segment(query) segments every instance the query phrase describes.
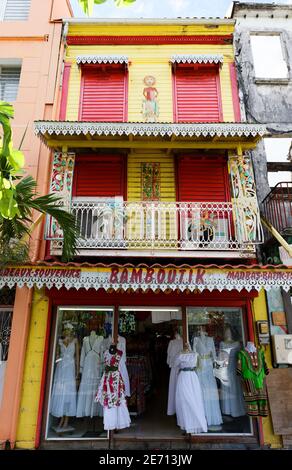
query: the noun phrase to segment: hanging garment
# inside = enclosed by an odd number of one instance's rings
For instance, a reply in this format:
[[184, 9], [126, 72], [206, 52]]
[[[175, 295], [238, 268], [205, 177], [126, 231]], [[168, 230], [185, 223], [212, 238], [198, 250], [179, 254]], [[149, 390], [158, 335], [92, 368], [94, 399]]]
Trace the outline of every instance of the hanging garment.
[[56, 361], [57, 365], [56, 365], [53, 385], [51, 397], [50, 413], [55, 417], [70, 416], [76, 416], [76, 384], [75, 357], [75, 353], [77, 340], [75, 339], [66, 346], [61, 339], [59, 342], [60, 356]]
[[175, 399], [177, 422], [178, 426], [187, 433], [195, 434], [203, 432], [207, 432], [207, 424], [204, 412], [203, 398], [200, 384], [195, 369], [198, 355], [192, 352], [190, 353], [182, 353], [177, 356], [175, 364], [179, 371], [178, 374]]
[[92, 336], [84, 337], [81, 351], [80, 362], [80, 372], [82, 375], [78, 395], [76, 416], [78, 417], [91, 416], [89, 417], [98, 416], [102, 416], [102, 407], [97, 403], [94, 400], [99, 383], [102, 375], [103, 359], [103, 336]]
[[238, 351], [237, 372], [241, 376], [241, 380], [243, 395], [246, 405], [248, 415], [255, 417], [260, 416], [268, 416], [267, 392], [266, 387], [266, 382], [265, 378], [269, 371], [266, 364], [264, 353], [263, 351], [258, 349], [255, 353], [250, 353], [244, 349]]
[[[125, 394], [128, 398], [129, 397], [131, 396], [130, 387], [130, 383], [129, 376], [126, 364], [126, 339], [122, 336], [118, 335], [118, 339], [117, 348], [118, 350], [122, 351], [123, 354], [119, 365], [121, 374], [124, 382], [125, 388]], [[110, 336], [104, 340], [103, 346], [104, 350], [108, 349], [110, 345], [112, 342], [112, 336]]]
[[237, 354], [240, 349], [240, 343], [237, 341], [221, 341], [219, 348], [219, 357], [221, 356], [224, 361], [225, 376], [223, 378], [220, 382], [220, 388], [221, 392], [220, 397], [220, 401], [222, 414], [234, 417], [244, 416], [246, 413], [245, 404], [243, 399], [242, 390], [239, 377], [236, 372], [237, 362]]
[[216, 352], [213, 338], [206, 335], [201, 335], [194, 338], [193, 345], [193, 350], [199, 354], [198, 359], [197, 374], [202, 388], [204, 401], [204, 405], [208, 426], [217, 426], [222, 424], [223, 422], [219, 401], [219, 395], [216, 381], [213, 370], [213, 362], [216, 358]]
[[104, 363], [105, 369], [98, 388], [95, 401], [100, 403], [103, 407], [104, 414], [103, 421], [105, 430], [122, 429], [130, 426], [130, 417], [125, 396], [125, 389], [119, 366], [123, 352], [118, 349], [115, 354], [111, 354], [107, 349], [104, 354]]
[[3, 357], [2, 346], [0, 342], [0, 407], [1, 405], [2, 397], [4, 385], [5, 373], [6, 369], [6, 365], [7, 361], [2, 360]]
[[179, 355], [183, 348], [183, 342], [182, 338], [178, 337], [178, 338], [171, 340], [169, 343], [167, 351], [167, 363], [170, 368], [169, 386], [168, 393], [168, 398], [167, 415], [175, 415], [175, 395], [177, 382], [178, 372], [178, 368], [175, 364], [176, 359], [178, 355]]

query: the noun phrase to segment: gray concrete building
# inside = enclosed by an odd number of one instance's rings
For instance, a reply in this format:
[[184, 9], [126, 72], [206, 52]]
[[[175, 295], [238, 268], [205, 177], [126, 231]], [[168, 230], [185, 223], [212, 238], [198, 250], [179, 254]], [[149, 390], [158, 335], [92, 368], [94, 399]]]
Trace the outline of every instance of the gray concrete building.
[[249, 122], [266, 124], [269, 134], [258, 146], [257, 150], [252, 153], [259, 201], [262, 205], [263, 213], [281, 234], [288, 239], [292, 232], [292, 165], [291, 161], [292, 155], [291, 143], [292, 139], [292, 5], [243, 2], [233, 2], [231, 15], [236, 21], [236, 30], [234, 40], [236, 54], [237, 72], [241, 104], [241, 111], [242, 119]]

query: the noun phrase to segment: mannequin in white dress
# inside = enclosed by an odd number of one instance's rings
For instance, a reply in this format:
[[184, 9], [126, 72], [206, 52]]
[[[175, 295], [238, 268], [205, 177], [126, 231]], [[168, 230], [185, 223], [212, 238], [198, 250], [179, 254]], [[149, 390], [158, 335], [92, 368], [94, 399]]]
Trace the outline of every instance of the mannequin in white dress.
[[237, 360], [237, 354], [241, 347], [240, 342], [233, 339], [230, 327], [226, 327], [224, 334], [224, 341], [221, 342], [219, 348], [219, 361], [222, 362], [225, 370], [224, 379], [220, 383], [221, 394], [220, 395], [220, 399], [222, 414], [234, 417], [244, 416], [246, 414], [244, 401], [242, 393], [240, 379], [236, 372]]
[[194, 434], [203, 432], [207, 432], [207, 424], [204, 412], [204, 408], [202, 392], [199, 380], [195, 370], [198, 355], [188, 347], [186, 347], [177, 357], [175, 361], [175, 365], [178, 369], [178, 374], [175, 399], [177, 423], [180, 428], [187, 433]]
[[103, 336], [97, 335], [93, 329], [88, 336], [84, 337], [81, 351], [80, 362], [81, 381], [78, 393], [77, 410], [76, 417], [82, 417], [87, 416], [91, 417], [96, 416], [102, 416], [102, 407], [97, 403], [94, 400], [99, 383], [102, 375], [103, 357]]
[[6, 361], [2, 360], [4, 355], [3, 352], [3, 350], [1, 342], [0, 343], [0, 407], [1, 405], [2, 398], [4, 383], [6, 366]]
[[219, 401], [219, 395], [216, 380], [213, 371], [213, 363], [216, 358], [215, 344], [213, 338], [208, 336], [203, 326], [201, 326], [199, 332], [199, 336], [195, 337], [193, 343], [193, 350], [197, 352], [199, 356], [197, 370], [198, 377], [202, 388], [204, 401], [205, 412], [209, 429], [212, 430], [220, 430], [223, 422]]
[[[130, 382], [128, 372], [126, 365], [126, 339], [122, 336], [118, 335], [117, 349], [121, 351], [122, 351], [123, 354], [119, 364], [120, 371], [125, 385], [125, 395], [126, 397], [130, 397], [131, 393], [130, 392]], [[109, 338], [104, 339], [104, 341], [103, 345], [104, 351], [107, 350], [112, 343], [112, 337], [111, 335], [107, 337]]]
[[74, 336], [72, 325], [68, 325], [63, 332], [63, 337], [59, 339], [56, 360], [56, 365], [53, 385], [51, 397], [50, 412], [53, 416], [61, 418], [57, 430], [59, 432], [65, 432], [75, 429], [69, 426], [68, 427], [69, 417], [76, 416], [76, 400], [77, 390], [76, 381], [78, 377], [79, 365], [79, 347], [77, 339]]
[[175, 338], [169, 342], [167, 352], [167, 363], [170, 368], [169, 386], [168, 393], [168, 398], [167, 415], [174, 415], [176, 411], [175, 408], [175, 396], [176, 388], [178, 373], [178, 368], [175, 364], [176, 359], [178, 355], [183, 349], [183, 341], [179, 333], [175, 333]]

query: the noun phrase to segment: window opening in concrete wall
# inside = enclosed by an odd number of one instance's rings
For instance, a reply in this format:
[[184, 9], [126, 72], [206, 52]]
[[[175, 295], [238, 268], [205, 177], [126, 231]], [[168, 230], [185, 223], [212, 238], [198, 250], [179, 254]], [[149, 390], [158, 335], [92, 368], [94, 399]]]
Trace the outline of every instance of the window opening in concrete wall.
[[268, 179], [270, 187], [275, 187], [277, 183], [284, 182], [292, 182], [292, 169], [291, 152], [292, 138], [265, 138], [264, 141], [265, 148], [267, 161]]
[[259, 79], [288, 79], [288, 72], [287, 65], [284, 59], [280, 35], [263, 35], [257, 34], [255, 35], [251, 35], [251, 45], [254, 63], [255, 77]]

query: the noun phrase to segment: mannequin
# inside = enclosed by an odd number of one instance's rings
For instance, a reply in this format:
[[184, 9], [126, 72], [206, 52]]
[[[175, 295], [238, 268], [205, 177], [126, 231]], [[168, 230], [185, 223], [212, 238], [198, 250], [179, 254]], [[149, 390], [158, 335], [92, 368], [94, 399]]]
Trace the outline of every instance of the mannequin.
[[[117, 348], [122, 351], [123, 354], [120, 363], [120, 369], [124, 383], [125, 387], [125, 393], [127, 397], [130, 397], [131, 393], [130, 392], [130, 382], [128, 372], [126, 365], [126, 339], [122, 336], [118, 335], [118, 337]], [[113, 341], [111, 334], [110, 336], [104, 340], [104, 349], [107, 349]]]
[[175, 395], [178, 373], [178, 367], [175, 366], [175, 362], [176, 358], [181, 351], [183, 346], [183, 340], [178, 332], [176, 330], [174, 339], [169, 342], [167, 352], [167, 363], [171, 369], [170, 374], [169, 383], [168, 398], [167, 415], [175, 415]]
[[241, 378], [241, 382], [243, 395], [246, 405], [248, 415], [254, 417], [262, 416], [263, 417], [268, 416], [267, 394], [266, 385], [266, 376], [270, 372], [266, 364], [265, 357], [263, 350], [256, 348], [253, 342], [248, 342], [245, 348], [238, 352], [237, 371]]
[[53, 416], [61, 418], [58, 426], [56, 430], [58, 432], [66, 432], [74, 430], [74, 428], [69, 426], [69, 417], [76, 416], [76, 380], [78, 379], [79, 363], [79, 347], [78, 342], [74, 335], [73, 327], [69, 322], [65, 326], [62, 337], [59, 339], [57, 353], [54, 380], [51, 397], [50, 412]]
[[7, 361], [2, 360], [4, 355], [1, 342], [0, 343], [0, 408], [1, 406], [2, 396], [4, 383], [6, 366]]
[[224, 340], [220, 342], [219, 351], [219, 362], [222, 358], [222, 375], [220, 378], [220, 388], [221, 392], [220, 397], [221, 410], [224, 415], [228, 415], [235, 417], [244, 416], [246, 413], [239, 377], [236, 373], [236, 360], [237, 354], [240, 349], [240, 342], [233, 339], [231, 328], [227, 326], [224, 333]]
[[123, 352], [117, 348], [116, 344], [111, 344], [108, 350], [105, 351], [104, 358], [105, 369], [98, 388], [95, 401], [100, 403], [103, 407], [103, 415], [104, 429], [107, 430], [122, 429], [130, 426], [130, 422], [131, 422], [127, 406], [125, 395], [125, 388], [119, 366]]
[[199, 329], [199, 335], [193, 339], [193, 350], [196, 350], [199, 355], [199, 362], [197, 368], [197, 372], [203, 394], [205, 412], [207, 420], [208, 426], [212, 430], [220, 430], [223, 422], [219, 402], [219, 395], [216, 380], [213, 371], [213, 363], [216, 359], [216, 355], [215, 346], [213, 338], [208, 336], [204, 325], [201, 325]]
[[186, 433], [195, 434], [203, 432], [207, 432], [207, 424], [204, 412], [203, 399], [201, 387], [195, 369], [197, 362], [198, 354], [192, 351], [189, 345], [185, 344], [184, 348], [177, 357], [174, 364], [178, 371], [178, 375], [175, 396], [175, 401], [177, 421], [178, 426]]
[[102, 375], [102, 356], [103, 352], [102, 348], [104, 337], [103, 336], [97, 335], [95, 330], [92, 330], [89, 335], [83, 338], [80, 361], [80, 367], [81, 381], [78, 393], [77, 408], [76, 417], [82, 417], [87, 416], [91, 417], [96, 416], [102, 416], [102, 409], [100, 405], [94, 402], [94, 398]]

